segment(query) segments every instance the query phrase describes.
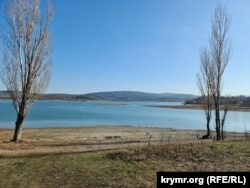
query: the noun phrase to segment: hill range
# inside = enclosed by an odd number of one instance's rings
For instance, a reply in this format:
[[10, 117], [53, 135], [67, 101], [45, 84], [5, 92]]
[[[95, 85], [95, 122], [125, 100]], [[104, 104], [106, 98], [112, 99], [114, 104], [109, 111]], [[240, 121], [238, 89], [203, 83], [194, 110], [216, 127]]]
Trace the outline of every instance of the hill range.
[[[83, 94], [78, 95], [76, 94], [44, 94], [39, 97], [39, 100], [95, 100], [116, 101], [152, 101], [179, 102], [183, 102], [187, 100], [193, 99], [197, 97], [196, 95], [189, 94], [167, 93], [150, 93], [135, 91], [112, 91], [110, 92], [98, 92]], [[7, 91], [0, 91], [0, 99], [10, 99], [10, 97]]]

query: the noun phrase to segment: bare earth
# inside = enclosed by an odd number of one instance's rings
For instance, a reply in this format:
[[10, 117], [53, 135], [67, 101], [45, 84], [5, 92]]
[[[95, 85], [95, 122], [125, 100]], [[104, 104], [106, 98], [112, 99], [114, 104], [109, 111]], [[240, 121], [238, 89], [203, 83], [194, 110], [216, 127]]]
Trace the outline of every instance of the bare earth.
[[[207, 132], [206, 131], [196, 130], [179, 130], [164, 128], [151, 128], [143, 127], [121, 126], [89, 126], [91, 127], [69, 128], [54, 128], [32, 129], [23, 129], [22, 140], [20, 143], [14, 143], [10, 141], [13, 135], [13, 129], [0, 129], [0, 155], [7, 156], [33, 154], [65, 153], [95, 151], [116, 149], [133, 146], [159, 144], [169, 142], [191, 142], [202, 141], [206, 142], [213, 141], [213, 137], [215, 137], [215, 132], [212, 133], [212, 139], [204, 140], [198, 139]], [[226, 139], [240, 139], [245, 137], [244, 133], [226, 133]]]

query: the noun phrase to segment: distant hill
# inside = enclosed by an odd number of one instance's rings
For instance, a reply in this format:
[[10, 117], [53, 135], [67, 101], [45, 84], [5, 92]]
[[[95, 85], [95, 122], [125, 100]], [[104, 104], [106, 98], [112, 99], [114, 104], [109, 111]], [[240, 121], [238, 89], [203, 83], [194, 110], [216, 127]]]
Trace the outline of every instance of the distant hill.
[[[39, 97], [39, 100], [99, 100], [118, 101], [156, 101], [183, 102], [197, 97], [196, 95], [186, 94], [166, 93], [150, 93], [135, 91], [115, 91], [111, 92], [97, 92], [85, 94], [78, 95], [74, 94], [44, 94]], [[10, 99], [8, 92], [4, 91], [0, 91], [0, 99]]]
[[82, 95], [77, 96], [78, 99], [85, 98], [90, 98], [98, 100], [102, 100], [121, 101], [160, 101], [179, 102], [183, 102], [187, 100], [192, 99], [197, 97], [196, 95], [186, 94], [166, 93], [159, 93], [161, 94], [154, 93], [150, 93], [135, 91], [114, 91], [112, 92], [100, 92], [90, 93]]

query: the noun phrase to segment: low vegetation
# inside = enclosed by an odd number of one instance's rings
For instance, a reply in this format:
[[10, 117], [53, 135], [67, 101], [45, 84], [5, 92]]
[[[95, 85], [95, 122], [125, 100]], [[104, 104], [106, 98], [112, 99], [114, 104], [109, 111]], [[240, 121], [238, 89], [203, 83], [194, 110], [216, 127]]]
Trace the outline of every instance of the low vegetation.
[[[231, 96], [221, 97], [221, 104], [224, 105], [226, 104], [230, 106], [241, 107], [250, 107], [250, 97], [248, 96], [240, 95], [238, 96]], [[202, 99], [201, 97], [197, 97], [197, 98], [186, 100], [185, 103], [186, 104], [200, 105], [202, 103]]]
[[14, 156], [0, 155], [0, 166], [1, 170], [0, 179], [0, 183], [1, 187], [87, 187], [155, 187], [156, 181], [156, 171], [194, 171], [198, 172], [203, 171], [250, 171], [250, 142], [247, 134], [246, 139], [225, 141], [221, 142], [208, 142], [202, 141], [185, 143], [181, 142], [167, 143], [160, 143], [153, 145], [136, 146], [120, 149], [101, 151], [87, 152], [57, 153], [42, 154], [38, 153], [28, 154], [21, 156], [18, 155]]

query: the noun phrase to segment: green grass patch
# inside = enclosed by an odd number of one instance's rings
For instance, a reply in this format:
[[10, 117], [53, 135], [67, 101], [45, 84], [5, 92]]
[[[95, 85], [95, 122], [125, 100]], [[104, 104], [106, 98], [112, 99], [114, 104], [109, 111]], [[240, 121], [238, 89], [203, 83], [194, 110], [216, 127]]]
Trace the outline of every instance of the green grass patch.
[[235, 140], [234, 141], [212, 142], [174, 143], [169, 143], [156, 146], [133, 147], [111, 151], [76, 153], [66, 154], [30, 155], [21, 157], [17, 156], [12, 157], [4, 156], [0, 157], [0, 186], [5, 188], [9, 187], [92, 187], [154, 187], [156, 184], [156, 172], [161, 171], [250, 171], [250, 141], [244, 140], [239, 141]]

